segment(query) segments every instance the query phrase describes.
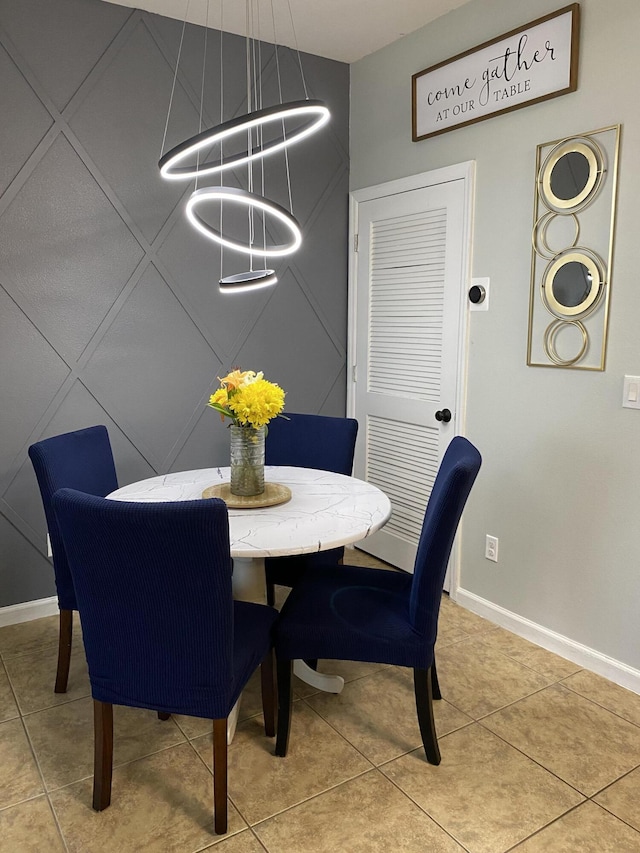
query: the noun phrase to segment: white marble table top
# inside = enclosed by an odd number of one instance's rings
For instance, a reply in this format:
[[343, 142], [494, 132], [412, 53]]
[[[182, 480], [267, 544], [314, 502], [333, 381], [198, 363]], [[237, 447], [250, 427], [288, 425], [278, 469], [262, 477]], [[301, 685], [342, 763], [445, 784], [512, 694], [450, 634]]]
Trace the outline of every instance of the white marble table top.
[[[314, 469], [265, 466], [265, 481], [283, 484], [290, 488], [293, 497], [289, 502], [271, 507], [255, 509], [229, 509], [231, 556], [239, 558], [258, 558], [315, 552], [357, 542], [382, 527], [391, 515], [390, 501], [380, 489], [356, 478]], [[158, 476], [120, 488], [107, 496], [116, 500], [155, 502], [199, 499], [208, 486], [229, 481], [229, 468], [211, 468]]]

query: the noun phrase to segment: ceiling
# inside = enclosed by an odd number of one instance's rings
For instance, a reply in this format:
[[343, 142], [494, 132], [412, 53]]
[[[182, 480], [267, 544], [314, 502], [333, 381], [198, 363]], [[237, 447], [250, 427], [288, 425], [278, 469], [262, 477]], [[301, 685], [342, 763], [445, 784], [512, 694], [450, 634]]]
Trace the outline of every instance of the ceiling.
[[[249, 35], [292, 47], [297, 47], [302, 51], [349, 63], [353, 62], [416, 30], [457, 7], [464, 5], [469, 0], [289, 0], [291, 15], [286, 0], [273, 1], [277, 31], [274, 39], [270, 0], [257, 0], [261, 21], [260, 30], [255, 22]], [[104, 1], [141, 9], [183, 21], [188, 7], [187, 18], [192, 23], [205, 24], [209, 4], [209, 27], [247, 36], [246, 17], [246, 3], [241, 0], [111, 0]], [[295, 37], [291, 21], [295, 24]]]

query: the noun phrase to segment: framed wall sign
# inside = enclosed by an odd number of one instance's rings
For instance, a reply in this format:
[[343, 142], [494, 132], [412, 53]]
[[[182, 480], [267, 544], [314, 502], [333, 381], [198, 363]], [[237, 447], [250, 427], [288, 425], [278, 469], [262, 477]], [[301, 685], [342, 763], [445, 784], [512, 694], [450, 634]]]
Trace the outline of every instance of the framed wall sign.
[[412, 140], [418, 141], [516, 109], [577, 90], [579, 38], [579, 3], [574, 3], [439, 64], [414, 74], [412, 78]]

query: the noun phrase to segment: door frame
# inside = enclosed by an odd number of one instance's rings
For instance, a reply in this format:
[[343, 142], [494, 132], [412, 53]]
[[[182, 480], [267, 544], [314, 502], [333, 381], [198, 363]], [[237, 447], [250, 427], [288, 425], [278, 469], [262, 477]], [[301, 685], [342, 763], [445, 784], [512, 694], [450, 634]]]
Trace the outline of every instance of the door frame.
[[[456, 416], [455, 435], [463, 434], [466, 422], [466, 396], [468, 353], [469, 302], [466, 296], [471, 280], [472, 241], [475, 182], [475, 160], [460, 163], [349, 192], [349, 249], [348, 294], [347, 369], [347, 416], [355, 417], [355, 346], [358, 260], [357, 241], [360, 203], [459, 180], [464, 181], [463, 244], [461, 263], [461, 284], [460, 315], [458, 325], [456, 393]], [[460, 567], [459, 531], [452, 549], [449, 565], [449, 595], [455, 601], [459, 589]]]

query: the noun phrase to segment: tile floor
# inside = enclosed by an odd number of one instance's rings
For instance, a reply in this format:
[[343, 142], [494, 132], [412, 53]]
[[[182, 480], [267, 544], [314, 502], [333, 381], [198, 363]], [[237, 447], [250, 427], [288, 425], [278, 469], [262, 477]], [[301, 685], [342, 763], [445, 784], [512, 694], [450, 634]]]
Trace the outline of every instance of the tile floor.
[[[69, 692], [61, 697], [51, 691], [56, 661], [57, 617], [0, 628], [0, 851], [8, 853], [194, 853], [215, 847], [217, 853], [502, 853], [640, 853], [640, 697], [527, 642], [461, 608], [444, 597], [440, 620], [438, 666], [444, 700], [434, 703], [443, 762], [436, 768], [425, 762], [415, 716], [411, 673], [397, 668], [353, 663], [325, 663], [326, 669], [342, 673], [348, 682], [341, 696], [320, 694], [298, 681], [289, 757], [277, 760], [261, 726], [259, 687], [254, 679], [244, 695], [239, 726], [229, 754], [229, 835], [217, 838], [212, 831], [211, 741], [208, 722], [179, 716], [161, 723], [152, 712], [115, 708], [115, 763], [112, 806], [100, 815], [91, 810], [92, 709], [81, 643], [74, 650]], [[352, 562], [376, 564], [369, 556], [355, 551]]]

